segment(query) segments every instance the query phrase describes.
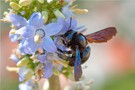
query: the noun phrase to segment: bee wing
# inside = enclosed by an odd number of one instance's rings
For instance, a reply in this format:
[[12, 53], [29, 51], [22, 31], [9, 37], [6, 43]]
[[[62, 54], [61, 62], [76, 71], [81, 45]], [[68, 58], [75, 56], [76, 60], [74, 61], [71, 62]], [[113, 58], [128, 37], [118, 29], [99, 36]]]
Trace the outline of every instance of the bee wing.
[[115, 27], [109, 27], [107, 28], [106, 28], [102, 30], [98, 31], [88, 35], [86, 35], [86, 37], [88, 41], [88, 42], [93, 43], [94, 42], [95, 43], [99, 43], [106, 42], [112, 38], [112, 37], [116, 35], [117, 31]]
[[81, 79], [82, 74], [81, 61], [80, 52], [78, 48], [76, 50], [75, 62], [74, 65], [74, 72], [75, 80], [78, 81], [79, 81], [80, 77]]

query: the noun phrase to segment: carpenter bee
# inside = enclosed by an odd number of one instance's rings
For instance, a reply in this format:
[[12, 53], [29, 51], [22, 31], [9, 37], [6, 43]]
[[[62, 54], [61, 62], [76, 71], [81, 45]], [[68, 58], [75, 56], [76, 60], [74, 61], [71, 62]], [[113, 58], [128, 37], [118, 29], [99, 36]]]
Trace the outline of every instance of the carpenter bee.
[[66, 51], [59, 49], [61, 48], [58, 48], [58, 52], [59, 50], [61, 53], [62, 54], [58, 53], [58, 56], [61, 58], [69, 61], [69, 65], [74, 67], [74, 76], [76, 81], [80, 81], [78, 80], [80, 79], [82, 75], [82, 71], [81, 64], [82, 64], [87, 61], [90, 55], [90, 51], [91, 51], [90, 47], [88, 46], [88, 42], [91, 43], [99, 43], [106, 42], [112, 38], [112, 36], [115, 36], [117, 32], [116, 28], [114, 27], [109, 27], [99, 31], [92, 33], [93, 34], [84, 35], [81, 33], [71, 29], [70, 31], [71, 22], [72, 24], [72, 19], [71, 17], [69, 29], [65, 34], [61, 35], [60, 35], [62, 42], [65, 46], [66, 47], [70, 49], [71, 50], [64, 50]]

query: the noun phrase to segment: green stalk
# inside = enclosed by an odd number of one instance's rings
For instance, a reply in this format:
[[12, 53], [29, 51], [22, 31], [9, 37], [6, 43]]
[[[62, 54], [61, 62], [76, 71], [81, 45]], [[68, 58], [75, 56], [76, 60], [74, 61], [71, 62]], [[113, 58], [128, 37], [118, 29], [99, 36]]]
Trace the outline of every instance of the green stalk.
[[54, 75], [50, 78], [49, 79], [49, 90], [62, 90], [60, 88], [60, 84], [59, 77]]

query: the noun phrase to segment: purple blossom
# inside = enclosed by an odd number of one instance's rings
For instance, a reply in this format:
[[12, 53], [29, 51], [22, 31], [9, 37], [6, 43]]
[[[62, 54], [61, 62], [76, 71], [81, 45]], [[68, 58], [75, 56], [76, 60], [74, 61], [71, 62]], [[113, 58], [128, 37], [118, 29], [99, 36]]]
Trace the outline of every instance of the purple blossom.
[[17, 63], [19, 60], [19, 58], [14, 54], [13, 53], [10, 57], [10, 59]]
[[9, 34], [9, 36], [12, 42], [14, 42], [18, 41], [18, 39], [20, 35], [16, 34]]
[[31, 78], [27, 78], [28, 75], [32, 75], [33, 73], [33, 71], [25, 66], [24, 66], [20, 68], [19, 67], [19, 72], [18, 73], [19, 77], [19, 81], [22, 82], [26, 80], [26, 81], [30, 79]]
[[68, 5], [66, 5], [62, 8], [62, 12], [66, 18], [72, 17], [74, 15], [72, 11], [70, 9], [70, 0], [66, 0], [67, 4]]
[[80, 26], [76, 28], [75, 27], [75, 31], [77, 31], [82, 33], [83, 32], [87, 29], [85, 26], [86, 25], [81, 25], [83, 26]]
[[26, 54], [31, 54], [35, 53], [35, 52], [38, 48], [33, 39], [32, 38], [30, 39], [22, 39], [22, 40], [19, 44], [19, 48], [21, 52], [21, 53], [25, 55]]
[[63, 26], [59, 33], [57, 34], [65, 34], [67, 31], [72, 29], [72, 30], [76, 29], [77, 25], [77, 21], [74, 19], [70, 17], [64, 20], [63, 18], [58, 18], [58, 23], [62, 25], [63, 25]]
[[34, 90], [32, 89], [36, 87], [36, 86], [32, 79], [28, 80], [27, 82], [19, 84], [19, 90]]
[[53, 64], [50, 62], [46, 61], [44, 68], [44, 76], [42, 77], [46, 78], [50, 78], [52, 76], [53, 72]]
[[[67, 31], [73, 29], [71, 30], [76, 30], [77, 25], [77, 21], [74, 19], [70, 17], [66, 19], [60, 18], [58, 18], [58, 23], [64, 26], [62, 28], [61, 30], [58, 34], [58, 35], [65, 34]], [[58, 46], [56, 47], [62, 50], [67, 51], [68, 48], [66, 47], [65, 46], [62, 42], [61, 38], [58, 36], [56, 37], [55, 37], [54, 41], [56, 46]], [[80, 28], [79, 27], [79, 29], [80, 29]]]
[[46, 78], [50, 78], [52, 76], [53, 72], [53, 68], [57, 68], [57, 70], [61, 71], [62, 67], [62, 65], [60, 64], [55, 64], [54, 65], [53, 60], [61, 60], [53, 54], [51, 53], [45, 53], [47, 54], [40, 55], [39, 54], [38, 59], [40, 62], [45, 64], [44, 69], [44, 76], [42, 77]]
[[28, 82], [20, 84], [19, 85], [19, 90], [32, 90], [32, 86], [28, 85]]
[[9, 14], [9, 18], [12, 24], [18, 29], [26, 25], [27, 25], [27, 20], [24, 18], [16, 14]]
[[40, 60], [41, 63], [44, 63], [46, 59], [46, 54], [42, 54], [38, 56], [37, 59]]
[[[17, 31], [16, 29], [16, 34], [18, 34], [22, 36], [22, 39], [19, 45], [20, 51], [25, 54], [34, 54], [37, 50], [38, 48], [42, 48], [46, 50], [48, 52], [52, 52], [52, 53], [56, 51], [57, 49], [52, 39], [51, 40], [51, 36], [55, 35], [56, 34], [61, 30], [62, 26], [62, 25], [56, 22], [57, 23], [50, 23], [46, 25], [44, 25], [44, 21], [41, 14], [38, 12], [36, 12], [32, 14], [28, 21], [24, 20], [26, 19], [22, 17], [15, 14], [10, 14], [9, 16], [11, 20], [11, 21], [18, 29]], [[35, 36], [38, 36], [38, 40], [36, 43], [35, 40]], [[22, 19], [22, 23], [21, 21]]]

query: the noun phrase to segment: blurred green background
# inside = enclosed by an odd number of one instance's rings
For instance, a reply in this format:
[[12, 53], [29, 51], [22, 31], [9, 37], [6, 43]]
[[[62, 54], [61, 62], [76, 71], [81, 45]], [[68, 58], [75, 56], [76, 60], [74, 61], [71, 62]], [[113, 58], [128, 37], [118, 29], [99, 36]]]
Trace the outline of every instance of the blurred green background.
[[[78, 4], [78, 7], [81, 8], [87, 9], [90, 11], [86, 14], [78, 14], [75, 16], [78, 21], [79, 26], [80, 25], [86, 25], [87, 29], [87, 31], [83, 34], [88, 34], [102, 29], [107, 27], [112, 26], [116, 27], [118, 31], [117, 35], [112, 40], [107, 43], [97, 44], [90, 44], [92, 50], [91, 51], [91, 55], [89, 59], [86, 63], [82, 65], [82, 67], [86, 67], [87, 65], [87, 68], [83, 68], [83, 76], [85, 76], [86, 80], [91, 80], [95, 81], [93, 82], [91, 90], [135, 90], [135, 1], [133, 0], [108, 0], [110, 1], [104, 0], [75, 0], [77, 1], [73, 4]], [[12, 49], [16, 47], [16, 43], [11, 43], [8, 37], [8, 33], [10, 29], [9, 24], [3, 23], [2, 21], [1, 26], [1, 61], [0, 59], [1, 67], [1, 90], [17, 90], [18, 88], [18, 77], [16, 73], [6, 71], [6, 66], [15, 66], [15, 63], [8, 59], [12, 51]], [[1, 6], [0, 10], [1, 18], [3, 17], [3, 12], [7, 10], [9, 6], [7, 6], [9, 5], [3, 1], [5, 0], [0, 0]]]

